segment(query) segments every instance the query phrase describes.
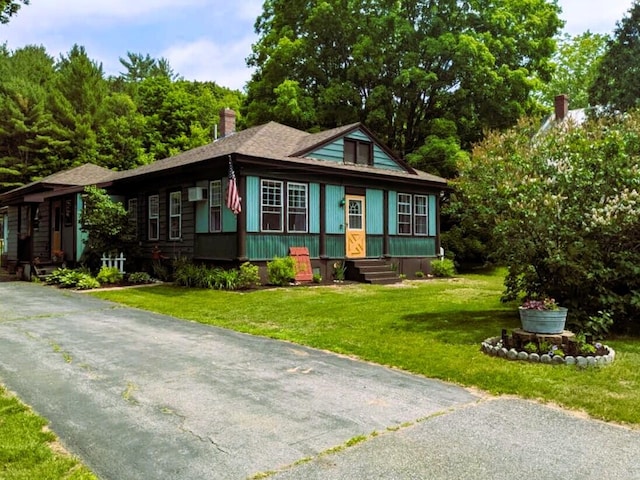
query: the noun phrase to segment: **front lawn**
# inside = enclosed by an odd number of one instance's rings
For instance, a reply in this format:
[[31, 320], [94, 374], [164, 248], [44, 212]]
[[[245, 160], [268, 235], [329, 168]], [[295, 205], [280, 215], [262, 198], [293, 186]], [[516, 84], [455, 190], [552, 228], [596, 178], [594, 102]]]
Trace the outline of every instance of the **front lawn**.
[[232, 292], [159, 286], [151, 288], [96, 292], [91, 295], [124, 304], [189, 320], [316, 347], [403, 369], [415, 373], [482, 389], [494, 394], [512, 394], [556, 403], [569, 408], [583, 410], [597, 418], [640, 425], [640, 345], [637, 338], [619, 338], [605, 342], [617, 351], [616, 362], [611, 366], [581, 370], [571, 366], [554, 366], [507, 361], [480, 353], [480, 342], [488, 337], [499, 335], [502, 328], [511, 329], [519, 326], [516, 305], [502, 305], [499, 300], [502, 289], [503, 271], [490, 274], [467, 275], [452, 279], [407, 282], [399, 286], [349, 285], [266, 289], [247, 292]]
[[0, 478], [8, 480], [27, 480], [32, 479], [45, 480], [49, 479], [84, 480], [96, 480], [95, 476], [75, 458], [70, 456], [61, 449], [54, 434], [46, 429], [47, 421], [35, 414], [0, 385]]

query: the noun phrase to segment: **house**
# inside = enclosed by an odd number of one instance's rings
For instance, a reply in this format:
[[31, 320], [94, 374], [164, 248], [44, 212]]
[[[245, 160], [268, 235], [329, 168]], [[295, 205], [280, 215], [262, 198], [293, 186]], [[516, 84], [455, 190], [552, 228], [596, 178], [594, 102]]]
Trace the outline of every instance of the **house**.
[[[263, 266], [276, 256], [287, 256], [290, 247], [306, 247], [314, 269], [327, 279], [331, 278], [335, 261], [349, 261], [348, 276], [365, 281], [368, 265], [364, 262], [384, 264], [385, 269], [412, 276], [418, 271], [427, 272], [440, 249], [440, 196], [448, 188], [446, 180], [414, 169], [393, 155], [364, 125], [357, 123], [313, 134], [273, 122], [236, 132], [234, 112], [225, 108], [221, 113], [220, 138], [211, 143], [154, 163], [123, 172], [112, 172], [93, 165], [86, 165], [62, 172], [0, 195], [0, 205], [7, 213], [7, 260], [12, 266], [50, 258], [54, 251], [63, 251], [66, 262], [80, 262], [84, 246], [84, 235], [79, 226], [83, 186], [94, 184], [106, 188], [112, 197], [124, 203], [136, 227], [142, 253], [140, 260], [150, 259], [155, 247], [171, 258], [182, 256], [198, 261], [232, 265], [247, 261]], [[236, 186], [240, 209], [235, 214], [228, 206], [227, 195], [229, 186]]]

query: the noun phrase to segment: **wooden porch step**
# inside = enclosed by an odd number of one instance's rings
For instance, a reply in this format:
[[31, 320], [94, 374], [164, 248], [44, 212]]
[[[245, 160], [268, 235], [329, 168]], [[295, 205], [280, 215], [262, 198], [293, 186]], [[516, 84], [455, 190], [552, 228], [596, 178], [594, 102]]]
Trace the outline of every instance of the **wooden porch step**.
[[353, 260], [347, 261], [347, 276], [349, 279], [361, 282], [375, 284], [390, 284], [397, 283], [401, 281], [397, 273], [392, 270], [391, 263], [383, 259], [364, 259], [360, 260]]

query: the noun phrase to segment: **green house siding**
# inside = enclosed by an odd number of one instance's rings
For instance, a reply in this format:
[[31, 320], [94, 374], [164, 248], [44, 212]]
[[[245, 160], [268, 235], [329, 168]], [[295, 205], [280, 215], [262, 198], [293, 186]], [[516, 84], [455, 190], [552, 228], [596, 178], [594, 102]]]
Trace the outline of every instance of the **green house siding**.
[[367, 235], [366, 240], [366, 253], [367, 257], [372, 258], [378, 258], [383, 256], [383, 236], [377, 236]]
[[307, 157], [339, 163], [342, 163], [344, 159], [344, 140], [341, 138], [329, 144], [324, 146], [308, 154]]
[[383, 201], [383, 190], [368, 189], [366, 191], [366, 230], [367, 234], [372, 234], [381, 235], [384, 233], [383, 208], [384, 210]]
[[[260, 181], [259, 177], [251, 176], [246, 176], [246, 199], [243, 203], [246, 209], [246, 222], [247, 232], [260, 232]], [[247, 208], [249, 206], [252, 208]]]
[[83, 201], [82, 194], [78, 193], [76, 196], [76, 217], [77, 221], [75, 222], [76, 230], [76, 248], [74, 261], [78, 261], [80, 260], [85, 249], [86, 243], [88, 239], [88, 232], [81, 230], [81, 221], [80, 221], [83, 209]]
[[389, 254], [394, 257], [435, 256], [435, 244], [436, 246], [435, 238], [431, 237], [413, 237], [391, 236], [389, 239]]
[[397, 192], [393, 191], [389, 191], [388, 210], [388, 234], [393, 235], [397, 234]]
[[280, 257], [287, 256], [289, 252], [289, 247], [307, 247], [311, 258], [319, 258], [319, 237], [316, 235], [301, 235], [259, 234], [257, 235], [248, 235], [246, 240], [247, 242], [247, 255], [250, 261], [270, 260], [277, 256]]
[[326, 231], [327, 234], [344, 234], [345, 211], [344, 210], [345, 189], [343, 186], [327, 185], [325, 191]]
[[[222, 189], [223, 195], [222, 204], [222, 232], [229, 233], [237, 232], [237, 217], [226, 205], [226, 197], [225, 192], [227, 191], [228, 183], [228, 178], [222, 178]], [[243, 209], [247, 208], [247, 203], [243, 201], [241, 206]]]
[[209, 234], [195, 235], [194, 257], [206, 259], [235, 259], [237, 256], [237, 242], [235, 234], [230, 234], [213, 233]]
[[345, 239], [344, 235], [326, 235], [326, 253], [329, 258], [343, 258], [346, 256], [345, 245]]
[[373, 149], [373, 167], [389, 170], [400, 171], [406, 170], [403, 168], [380, 148], [374, 144]]
[[309, 183], [309, 233], [313, 233], [316, 234], [320, 232], [320, 185], [316, 183]]
[[428, 230], [430, 236], [437, 236], [437, 215], [436, 200], [437, 200], [435, 195], [430, 195], [428, 199]]
[[[209, 233], [209, 200], [206, 201], [191, 202], [195, 205], [195, 215], [196, 219], [195, 226], [195, 233]], [[209, 191], [209, 182], [205, 180], [196, 182], [196, 186], [201, 188], [205, 188]]]

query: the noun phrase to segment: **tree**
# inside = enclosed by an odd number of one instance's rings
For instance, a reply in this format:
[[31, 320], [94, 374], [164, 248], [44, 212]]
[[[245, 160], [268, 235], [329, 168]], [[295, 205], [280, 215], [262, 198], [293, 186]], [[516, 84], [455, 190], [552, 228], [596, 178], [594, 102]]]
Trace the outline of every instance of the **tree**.
[[589, 101], [591, 105], [601, 107], [610, 112], [620, 111], [624, 112], [640, 105], [640, 77], [637, 72], [640, 67], [640, 3], [635, 1], [625, 17], [618, 23], [612, 40], [607, 43], [606, 51], [598, 65], [597, 73], [594, 81], [589, 90]]
[[615, 318], [616, 328], [640, 330], [637, 320], [640, 309], [640, 211], [636, 206], [640, 199], [640, 112], [634, 112], [622, 118], [594, 120], [583, 125], [559, 126], [544, 134], [537, 132], [539, 123], [535, 121], [521, 122], [518, 127], [504, 132], [493, 132], [475, 148], [471, 159], [460, 165], [460, 175], [455, 184], [456, 192], [452, 200], [452, 212], [466, 225], [472, 222], [490, 233], [493, 260], [508, 266], [505, 299], [514, 299], [522, 295], [551, 296], [570, 309], [572, 323], [582, 329], [605, 328], [608, 318]]
[[16, 1], [8, 0], [0, 0], [0, 23], [5, 24], [9, 22], [10, 17], [16, 15], [19, 10], [21, 6], [20, 3], [27, 5], [29, 4], [29, 0], [20, 0]]
[[[319, 2], [308, 0], [267, 0], [255, 25], [259, 38], [247, 63], [257, 69], [248, 85], [246, 107], [243, 111], [250, 125], [276, 120], [298, 128], [329, 128], [357, 121], [365, 122], [380, 139], [402, 156], [423, 146], [429, 137], [442, 131], [437, 124], [445, 121], [456, 127], [454, 133], [445, 128], [445, 143], [456, 142], [466, 148], [481, 137], [482, 129], [507, 127], [536, 106], [529, 95], [538, 78], [549, 80], [551, 71], [549, 59], [555, 47], [554, 37], [561, 25], [556, 1], [534, 0], [413, 1], [373, 0], [353, 2], [330, 0]], [[420, 163], [425, 169], [438, 172], [444, 148], [432, 148], [435, 140], [431, 137]]]
[[604, 53], [609, 38], [607, 35], [595, 34], [588, 31], [572, 37], [566, 34], [560, 39], [558, 49], [552, 58], [555, 68], [550, 81], [542, 83], [537, 95], [542, 104], [553, 109], [555, 95], [567, 94], [570, 100], [571, 108], [584, 108], [589, 106], [589, 97], [588, 90], [594, 81], [600, 60]]

